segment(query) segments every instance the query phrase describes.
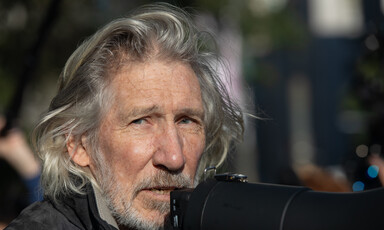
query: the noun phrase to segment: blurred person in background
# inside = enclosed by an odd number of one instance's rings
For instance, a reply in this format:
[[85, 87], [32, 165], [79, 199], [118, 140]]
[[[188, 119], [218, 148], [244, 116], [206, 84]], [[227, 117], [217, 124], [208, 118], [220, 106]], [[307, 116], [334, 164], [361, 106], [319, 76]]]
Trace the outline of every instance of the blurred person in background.
[[[0, 220], [0, 229], [2, 229], [13, 219], [19, 214], [21, 210], [31, 203], [41, 200], [41, 192], [39, 188], [40, 170], [40, 162], [35, 158], [31, 149], [22, 131], [16, 128], [14, 128], [6, 133], [6, 135], [0, 137]], [[5, 119], [0, 116], [0, 131], [5, 127]]]
[[129, 17], [116, 20], [102, 28], [80, 46], [67, 61], [59, 80], [59, 91], [52, 101], [49, 109], [35, 129], [33, 140], [38, 155], [43, 163], [41, 180], [45, 199], [28, 207], [6, 229], [161, 229], [168, 224], [170, 192], [178, 188], [194, 187], [207, 166], [220, 164], [225, 160], [232, 142], [242, 140], [243, 128], [242, 113], [238, 105], [231, 100], [212, 62], [218, 59], [217, 55], [207, 49], [204, 33], [198, 31], [188, 13], [171, 5], [161, 3], [142, 7]]

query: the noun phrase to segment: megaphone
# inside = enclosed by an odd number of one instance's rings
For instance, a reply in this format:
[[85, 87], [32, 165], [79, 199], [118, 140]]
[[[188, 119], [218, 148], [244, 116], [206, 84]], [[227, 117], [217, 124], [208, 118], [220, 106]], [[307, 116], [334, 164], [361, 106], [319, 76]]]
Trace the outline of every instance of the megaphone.
[[201, 183], [194, 189], [175, 190], [171, 192], [171, 207], [170, 216], [173, 229], [178, 230], [225, 230], [244, 229], [267, 230], [368, 230], [384, 229], [384, 188], [373, 189], [368, 191], [348, 193], [318, 192], [305, 187], [255, 183], [247, 183], [244, 175], [227, 173], [216, 175], [213, 179], [209, 179]]

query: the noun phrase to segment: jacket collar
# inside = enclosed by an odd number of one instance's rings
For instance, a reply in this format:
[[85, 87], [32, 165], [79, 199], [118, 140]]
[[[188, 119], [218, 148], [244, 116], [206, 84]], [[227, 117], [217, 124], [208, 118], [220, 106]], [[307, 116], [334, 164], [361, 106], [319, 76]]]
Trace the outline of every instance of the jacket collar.
[[55, 208], [61, 212], [69, 221], [80, 229], [91, 230], [115, 230], [119, 229], [116, 222], [112, 216], [107, 206], [105, 201], [102, 196], [100, 191], [96, 188], [94, 189], [90, 182], [84, 187], [85, 194], [72, 194], [59, 198], [58, 202], [51, 201]]
[[105, 201], [105, 200], [101, 194], [100, 190], [95, 186], [92, 183], [93, 192], [94, 190], [95, 199], [97, 207], [98, 212], [102, 220], [103, 220], [117, 229], [118, 229], [118, 225], [117, 225], [116, 221], [111, 214], [111, 213]]

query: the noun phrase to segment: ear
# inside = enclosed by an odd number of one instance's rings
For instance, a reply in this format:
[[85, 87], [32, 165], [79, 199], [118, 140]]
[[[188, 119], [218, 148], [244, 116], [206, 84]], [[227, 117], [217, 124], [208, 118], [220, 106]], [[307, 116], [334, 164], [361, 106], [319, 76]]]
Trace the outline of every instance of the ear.
[[80, 166], [85, 167], [90, 165], [90, 157], [87, 151], [86, 146], [86, 137], [83, 135], [81, 138], [81, 140], [77, 140], [71, 135], [68, 139], [66, 146], [69, 154], [71, 158], [74, 162]]

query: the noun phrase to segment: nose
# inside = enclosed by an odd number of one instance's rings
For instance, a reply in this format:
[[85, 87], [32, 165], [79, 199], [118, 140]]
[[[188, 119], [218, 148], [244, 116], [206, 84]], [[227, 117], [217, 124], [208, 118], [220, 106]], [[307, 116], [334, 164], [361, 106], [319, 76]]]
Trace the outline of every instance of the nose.
[[175, 124], [171, 124], [173, 125], [169, 125], [160, 132], [158, 133], [156, 143], [158, 143], [158, 147], [154, 153], [152, 158], [153, 166], [164, 169], [171, 172], [177, 172], [182, 170], [185, 164], [185, 159], [183, 151], [183, 140], [179, 133]]

